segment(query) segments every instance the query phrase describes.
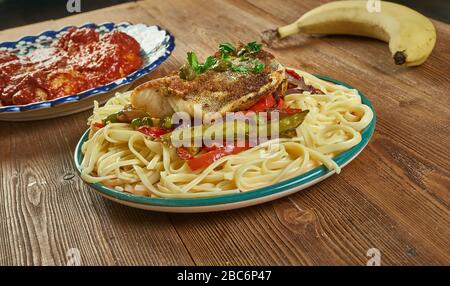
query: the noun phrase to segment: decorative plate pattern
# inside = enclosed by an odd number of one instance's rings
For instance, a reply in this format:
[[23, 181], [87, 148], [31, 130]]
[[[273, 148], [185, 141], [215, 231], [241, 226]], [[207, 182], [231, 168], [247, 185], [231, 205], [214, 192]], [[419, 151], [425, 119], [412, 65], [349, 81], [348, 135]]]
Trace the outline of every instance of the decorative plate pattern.
[[[317, 183], [335, 173], [322, 165], [299, 176], [265, 187], [251, 191], [214, 197], [200, 198], [187, 198], [183, 199], [169, 198], [154, 198], [135, 195], [113, 189], [99, 183], [88, 184], [103, 196], [118, 203], [138, 208], [157, 211], [172, 212], [200, 212], [219, 211], [244, 207], [262, 203], [286, 196]], [[374, 108], [368, 98], [358, 90], [363, 103], [372, 109], [374, 116], [371, 122], [362, 132], [362, 139], [360, 143], [335, 157], [334, 161], [342, 168], [359, 155], [368, 143], [375, 129], [376, 116]], [[74, 158], [78, 173], [80, 174], [83, 155], [81, 151], [81, 146], [88, 138], [89, 128], [82, 136], [75, 149]], [[315, 75], [319, 78], [328, 81], [350, 88], [354, 88], [347, 84], [325, 76]]]
[[[89, 23], [78, 27], [83, 28], [95, 28], [98, 33], [105, 33], [115, 30], [119, 30], [128, 34], [136, 39], [139, 43], [141, 47], [141, 56], [144, 62], [141, 68], [127, 76], [105, 85], [87, 90], [76, 94], [62, 97], [47, 101], [32, 103], [25, 105], [0, 106], [0, 113], [14, 113], [33, 110], [42, 108], [53, 107], [66, 103], [79, 101], [93, 96], [116, 90], [125, 85], [129, 84], [147, 74], [158, 66], [169, 57], [175, 46], [175, 41], [173, 36], [167, 31], [162, 29], [158, 26], [149, 26], [142, 24], [138, 24], [134, 25], [128, 22], [116, 23], [109, 23], [98, 24]], [[6, 50], [14, 52], [17, 54], [24, 55], [37, 48], [42, 47], [47, 47], [57, 39], [61, 37], [62, 33], [74, 26], [68, 26], [56, 31], [45, 31], [36, 36], [26, 36], [14, 42], [6, 42], [0, 43], [0, 50]], [[3, 120], [6, 116], [1, 116]]]

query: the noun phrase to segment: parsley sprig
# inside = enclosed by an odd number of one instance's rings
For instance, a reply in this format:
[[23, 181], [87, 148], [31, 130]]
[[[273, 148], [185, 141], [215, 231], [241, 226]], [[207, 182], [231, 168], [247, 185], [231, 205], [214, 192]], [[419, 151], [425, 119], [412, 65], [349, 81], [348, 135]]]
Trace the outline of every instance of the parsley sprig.
[[237, 72], [244, 73], [248, 73], [250, 72], [255, 73], [259, 73], [263, 71], [265, 67], [264, 63], [257, 59], [253, 59], [251, 60], [246, 60], [249, 62], [245, 65], [241, 64], [232, 66], [232, 71]]
[[238, 57], [242, 56], [247, 53], [250, 54], [254, 54], [260, 51], [262, 47], [262, 44], [258, 44], [258, 43], [254, 41], [255, 42], [250, 42], [245, 45], [242, 49], [238, 51], [237, 55]]
[[205, 61], [203, 65], [199, 63], [197, 55], [193, 52], [188, 52], [187, 55], [187, 61], [190, 67], [198, 74], [202, 73], [209, 69], [214, 65], [215, 65], [217, 61], [213, 56], [209, 56]]
[[[235, 72], [244, 73], [259, 73], [263, 71], [265, 67], [264, 63], [257, 59], [250, 59], [247, 55], [255, 54], [261, 50], [262, 45], [254, 41], [248, 43], [238, 51], [231, 43], [227, 42], [221, 43], [219, 46], [220, 58], [216, 59], [213, 55], [208, 57], [203, 64], [199, 62], [197, 55], [193, 52], [187, 52], [187, 63], [180, 68], [180, 78], [188, 80], [193, 80], [198, 75], [205, 72], [210, 69], [213, 69], [220, 72], [223, 72], [230, 69]], [[239, 59], [240, 64], [233, 64], [231, 57], [234, 57]]]
[[187, 64], [183, 65], [180, 69], [180, 70], [179, 74], [180, 78], [187, 80], [193, 80], [198, 75], [205, 72], [206, 71], [211, 68], [217, 63], [217, 59], [215, 57], [211, 56], [208, 57], [203, 64], [199, 63], [199, 61], [197, 55], [193, 52], [188, 52], [187, 55]]
[[230, 54], [232, 55], [233, 54], [236, 52], [236, 48], [230, 43], [228, 42], [224, 42], [226, 43], [221, 43], [219, 46], [219, 50], [221, 53], [221, 59], [225, 59], [229, 58]]
[[255, 73], [259, 73], [263, 71], [265, 67], [264, 63], [256, 59], [249, 60], [251, 59], [245, 56], [249, 54], [254, 54], [260, 51], [263, 45], [258, 43], [254, 41], [248, 43], [242, 48], [238, 51], [233, 45], [227, 42], [219, 45], [219, 50], [221, 53], [221, 61], [225, 61], [229, 59], [230, 54], [233, 55], [235, 54], [239, 59], [239, 62], [249, 62], [246, 64], [231, 64], [230, 66], [232, 71], [237, 72], [244, 73], [248, 73], [250, 72]]

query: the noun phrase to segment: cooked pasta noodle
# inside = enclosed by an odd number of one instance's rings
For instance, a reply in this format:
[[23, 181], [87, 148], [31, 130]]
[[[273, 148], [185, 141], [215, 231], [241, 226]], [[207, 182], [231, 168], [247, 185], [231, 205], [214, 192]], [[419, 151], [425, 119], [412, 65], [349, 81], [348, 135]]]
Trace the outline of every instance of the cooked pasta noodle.
[[[357, 91], [321, 80], [308, 73], [296, 70], [307, 83], [325, 94], [312, 94], [308, 92], [289, 94], [284, 97], [285, 103], [288, 107], [309, 110], [304, 122], [296, 129], [296, 137], [273, 139], [235, 155], [224, 156], [205, 169], [192, 171], [185, 162], [177, 156], [173, 148], [158, 141], [154, 141], [126, 123], [111, 123], [98, 130], [92, 129], [88, 139], [81, 148], [84, 156], [81, 166], [83, 179], [90, 183], [100, 182], [117, 190], [145, 196], [171, 198], [189, 198], [215, 196], [249, 191], [276, 183], [302, 174], [318, 166], [323, 165], [339, 174], [340, 168], [331, 158], [361, 142], [361, 132], [372, 120], [373, 114], [370, 108], [363, 104]], [[101, 108], [96, 102], [93, 114], [89, 119], [89, 124], [100, 122], [109, 115], [119, 111], [130, 102], [129, 93], [121, 93], [111, 99]]]

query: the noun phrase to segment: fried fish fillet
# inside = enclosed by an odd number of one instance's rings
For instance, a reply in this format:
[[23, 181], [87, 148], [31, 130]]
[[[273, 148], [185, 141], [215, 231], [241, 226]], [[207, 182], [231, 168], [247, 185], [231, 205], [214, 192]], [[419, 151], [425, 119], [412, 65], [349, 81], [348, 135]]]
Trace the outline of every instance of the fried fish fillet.
[[[285, 77], [285, 70], [283, 66], [275, 60], [272, 54], [261, 49], [260, 51], [249, 56], [250, 60], [256, 59], [264, 64], [264, 69], [258, 73], [234, 71], [230, 69], [221, 72], [212, 69], [200, 74], [194, 80], [187, 80], [183, 79], [177, 74], [172, 75], [152, 80], [141, 85], [134, 89], [131, 95], [131, 103], [134, 107], [145, 111], [154, 117], [160, 117], [172, 115], [173, 113], [183, 111], [188, 113], [189, 115], [194, 116], [194, 106], [199, 104], [202, 108], [202, 117], [210, 116], [214, 117], [218, 115], [223, 115], [227, 112], [232, 112], [246, 110], [254, 104], [263, 96], [276, 90]], [[239, 62], [238, 57], [232, 61]], [[217, 53], [215, 57], [220, 57]]]

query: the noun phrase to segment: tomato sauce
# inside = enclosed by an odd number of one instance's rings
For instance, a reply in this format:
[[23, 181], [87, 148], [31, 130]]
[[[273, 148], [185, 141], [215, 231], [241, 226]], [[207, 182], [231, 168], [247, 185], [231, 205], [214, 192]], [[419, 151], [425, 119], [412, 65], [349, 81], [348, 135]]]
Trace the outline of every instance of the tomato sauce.
[[49, 47], [40, 48], [33, 51], [24, 56], [17, 55], [7, 51], [0, 51], [0, 99], [1, 105], [19, 105], [48, 100], [77, 93], [106, 84], [128, 75], [139, 68], [143, 64], [140, 55], [140, 45], [134, 38], [120, 31], [113, 31], [101, 35], [93, 29], [85, 28], [72, 28], [63, 34], [61, 38]]

